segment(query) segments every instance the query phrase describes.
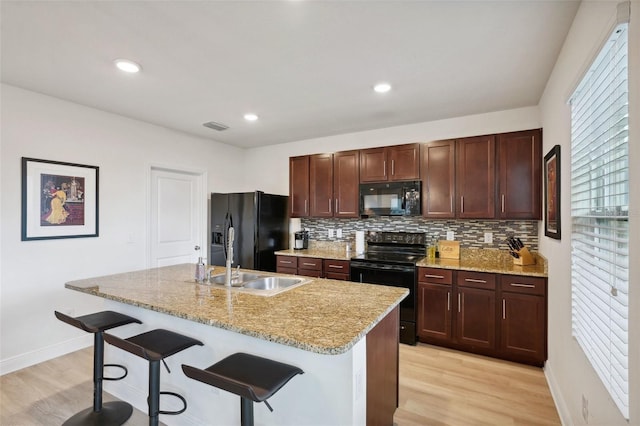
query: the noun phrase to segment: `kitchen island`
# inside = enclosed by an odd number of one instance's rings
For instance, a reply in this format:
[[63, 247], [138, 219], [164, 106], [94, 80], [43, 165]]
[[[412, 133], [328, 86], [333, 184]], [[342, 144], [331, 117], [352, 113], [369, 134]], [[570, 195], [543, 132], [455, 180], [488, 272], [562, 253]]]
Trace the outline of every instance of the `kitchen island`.
[[[322, 279], [308, 279], [306, 283], [273, 296], [263, 296], [239, 289], [196, 284], [193, 279], [194, 265], [184, 264], [69, 282], [67, 288], [105, 298], [105, 308], [131, 315], [143, 321], [143, 325], [131, 325], [111, 330], [114, 335], [126, 337], [156, 328], [169, 329], [201, 340], [206, 346], [191, 348], [166, 360], [172, 373], [162, 372], [161, 389], [183, 394], [189, 403], [188, 411], [178, 416], [161, 416], [161, 421], [169, 425], [190, 424], [240, 424], [239, 397], [188, 379], [181, 372], [180, 365], [184, 363], [204, 368], [232, 353], [242, 351], [298, 366], [306, 373], [293, 379], [269, 400], [275, 411], [271, 414], [264, 404], [255, 404], [256, 424], [301, 425], [351, 424], [392, 424], [397, 401], [398, 353], [398, 304], [408, 294], [406, 289]], [[105, 382], [106, 391], [146, 412], [147, 380], [147, 362], [107, 344], [105, 358], [108, 363], [121, 363], [129, 367], [129, 376], [119, 382]], [[173, 400], [162, 398], [161, 410], [173, 410]], [[224, 268], [217, 268], [213, 274], [224, 273]]]

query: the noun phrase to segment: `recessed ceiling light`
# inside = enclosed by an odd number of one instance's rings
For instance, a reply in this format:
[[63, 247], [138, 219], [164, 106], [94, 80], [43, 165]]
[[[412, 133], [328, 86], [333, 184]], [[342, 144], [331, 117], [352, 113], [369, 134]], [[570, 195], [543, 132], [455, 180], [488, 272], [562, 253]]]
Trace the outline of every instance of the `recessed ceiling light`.
[[374, 90], [379, 93], [385, 93], [391, 90], [391, 85], [388, 83], [379, 83], [374, 86]]
[[258, 117], [256, 114], [252, 113], [248, 113], [244, 115], [244, 119], [248, 121], [255, 121], [259, 118]]
[[129, 60], [123, 59], [116, 59], [114, 62], [117, 67], [121, 70], [128, 73], [136, 73], [140, 71], [141, 70], [141, 66], [135, 62]]

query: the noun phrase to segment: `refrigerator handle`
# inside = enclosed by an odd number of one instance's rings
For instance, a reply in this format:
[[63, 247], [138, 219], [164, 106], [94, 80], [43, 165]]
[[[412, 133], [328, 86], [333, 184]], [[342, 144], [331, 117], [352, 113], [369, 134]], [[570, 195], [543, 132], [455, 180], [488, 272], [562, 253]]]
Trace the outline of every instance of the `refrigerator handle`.
[[227, 246], [226, 242], [228, 237], [227, 238], [228, 224], [228, 215], [229, 217], [228, 211], [225, 215], [225, 218], [223, 226], [223, 241], [222, 241], [224, 257], [226, 262], [227, 256]]

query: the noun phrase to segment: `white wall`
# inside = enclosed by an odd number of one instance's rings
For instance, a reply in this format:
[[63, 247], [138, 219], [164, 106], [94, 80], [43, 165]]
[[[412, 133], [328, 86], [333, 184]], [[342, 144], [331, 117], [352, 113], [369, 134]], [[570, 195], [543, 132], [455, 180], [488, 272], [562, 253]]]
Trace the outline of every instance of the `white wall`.
[[[602, 425], [627, 425], [571, 333], [570, 224], [570, 110], [567, 100], [575, 86], [608, 35], [614, 24], [616, 15], [616, 1], [583, 1], [577, 14], [539, 105], [544, 131], [544, 154], [556, 144], [561, 145], [562, 241], [546, 238], [541, 227], [540, 236], [540, 249], [549, 261], [549, 357], [546, 367], [546, 372], [564, 424], [585, 424], [582, 415], [582, 395], [588, 400], [588, 423]], [[640, 180], [640, 147], [637, 143], [640, 138], [640, 78], [640, 2], [634, 0], [629, 34], [630, 50], [630, 156], [631, 181], [631, 242], [630, 251], [632, 260], [630, 274], [630, 314], [629, 327], [631, 411], [629, 424], [640, 424], [640, 358], [640, 329], [639, 325], [640, 291], [636, 285], [640, 278], [640, 271], [637, 250], [640, 245], [638, 231], [640, 219], [637, 184]]]
[[512, 131], [540, 128], [541, 124], [537, 106], [449, 119], [340, 135], [306, 140], [252, 149], [247, 152], [247, 182], [259, 182], [265, 190], [280, 194], [288, 194], [288, 157], [294, 156], [400, 144], [429, 141]]
[[[101, 300], [64, 289], [64, 283], [70, 280], [145, 268], [147, 264], [147, 191], [149, 166], [155, 164], [207, 172], [209, 191], [245, 191], [245, 182], [241, 167], [245, 152], [227, 145], [189, 136], [162, 128], [2, 84], [1, 167], [1, 196], [0, 321], [0, 372], [4, 373], [93, 343], [90, 337], [55, 319], [53, 310], [74, 311], [78, 315], [99, 309]], [[99, 166], [100, 215], [99, 220], [100, 236], [96, 238], [63, 239], [21, 242], [21, 156]]]

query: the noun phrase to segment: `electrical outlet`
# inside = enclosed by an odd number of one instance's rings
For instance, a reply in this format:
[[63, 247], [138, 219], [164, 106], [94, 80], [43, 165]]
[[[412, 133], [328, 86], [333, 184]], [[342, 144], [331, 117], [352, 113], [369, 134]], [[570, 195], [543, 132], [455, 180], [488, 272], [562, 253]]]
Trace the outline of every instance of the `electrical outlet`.
[[333, 238], [334, 236], [334, 229], [328, 229], [328, 238]]
[[484, 235], [484, 243], [488, 244], [492, 244], [493, 242], [493, 233], [491, 232], [485, 232]]
[[588, 399], [584, 396], [586, 395], [582, 395], [582, 416], [585, 423], [588, 423]]
[[446, 235], [446, 239], [450, 241], [452, 241], [456, 238], [455, 237], [454, 231], [447, 231]]
[[336, 237], [338, 238], [342, 238], [342, 229], [337, 229], [336, 232]]

